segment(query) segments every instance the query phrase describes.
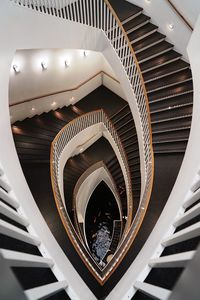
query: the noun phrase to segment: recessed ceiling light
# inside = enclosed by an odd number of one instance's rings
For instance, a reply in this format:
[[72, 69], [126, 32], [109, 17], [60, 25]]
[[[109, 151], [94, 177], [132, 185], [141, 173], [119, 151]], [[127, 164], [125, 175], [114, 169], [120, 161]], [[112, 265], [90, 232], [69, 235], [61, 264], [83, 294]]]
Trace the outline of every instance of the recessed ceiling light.
[[84, 150], [84, 148], [80, 148], [79, 152], [82, 153]]
[[70, 103], [74, 103], [73, 102], [75, 99], [76, 98], [72, 96], [70, 99]]
[[42, 69], [45, 70], [47, 69], [47, 63], [44, 61], [42, 61], [41, 64]]
[[58, 103], [54, 101], [54, 102], [51, 103], [51, 106], [54, 106]]
[[20, 71], [20, 67], [19, 66], [15, 64], [14, 66], [13, 64], [13, 68], [15, 72], [15, 73], [19, 73]]
[[175, 29], [174, 28], [174, 24], [172, 23], [168, 25], [168, 28], [171, 30]]
[[146, 0], [147, 3], [150, 3], [152, 1], [150, 0]]
[[33, 106], [31, 109], [31, 111], [35, 111], [36, 110]]

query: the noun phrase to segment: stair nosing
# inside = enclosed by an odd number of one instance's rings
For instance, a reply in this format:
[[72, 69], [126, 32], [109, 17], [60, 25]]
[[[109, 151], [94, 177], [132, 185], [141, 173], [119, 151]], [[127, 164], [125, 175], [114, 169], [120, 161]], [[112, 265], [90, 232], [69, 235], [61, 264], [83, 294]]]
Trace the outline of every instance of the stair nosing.
[[132, 44], [137, 42], [149, 36], [158, 30], [156, 29], [158, 28], [155, 28], [153, 29], [140, 37], [136, 38], [137, 39], [131, 40], [129, 38], [130, 43]]
[[186, 66], [180, 69], [177, 69], [168, 73], [166, 73], [156, 77], [154, 77], [145, 81], [145, 85], [146, 84], [153, 81], [166, 77], [170, 75], [171, 75], [175, 74], [181, 71], [183, 71], [187, 69], [191, 69], [190, 68], [189, 64], [188, 66]]
[[173, 62], [177, 60], [181, 59], [182, 55], [180, 53], [179, 55], [181, 56], [178, 56], [161, 64], [154, 66], [148, 69], [144, 69], [146, 70], [142, 71], [142, 74], [144, 74], [148, 72], [156, 69], [163, 66]]
[[147, 90], [147, 94], [154, 93], [152, 92], [160, 91], [160, 90], [175, 86], [179, 84], [186, 83], [184, 82], [192, 81], [192, 77], [189, 78], [181, 81], [176, 82], [166, 85], [158, 87], [152, 90]]
[[139, 64], [145, 62], [158, 56], [166, 53], [171, 50], [173, 50], [174, 46], [173, 45], [168, 48], [160, 52], [158, 52], [146, 58], [139, 61], [138, 62]]

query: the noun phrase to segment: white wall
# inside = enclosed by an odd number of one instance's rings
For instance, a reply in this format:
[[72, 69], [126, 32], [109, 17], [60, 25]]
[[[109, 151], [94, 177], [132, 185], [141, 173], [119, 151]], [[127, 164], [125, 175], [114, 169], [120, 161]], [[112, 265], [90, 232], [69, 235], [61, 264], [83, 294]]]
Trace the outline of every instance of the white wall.
[[[11, 123], [39, 114], [76, 103], [102, 84], [121, 97], [125, 99], [125, 95], [120, 84], [110, 77], [117, 78], [111, 67], [100, 52], [92, 51], [87, 51], [88, 57], [83, 57], [83, 50], [71, 49], [32, 49], [30, 50], [18, 50], [15, 54], [10, 71], [9, 94], [9, 99], [11, 119]], [[48, 69], [44, 71], [41, 67], [42, 60], [48, 62]], [[20, 67], [20, 73], [14, 73], [13, 64]], [[47, 94], [55, 93], [64, 90], [69, 90], [68, 92], [64, 92], [57, 94], [48, 96]], [[70, 63], [69, 67], [65, 68], [65, 59]], [[30, 101], [25, 101], [34, 97], [39, 97]], [[80, 85], [78, 89], [73, 89]], [[86, 82], [89, 78], [91, 80]], [[93, 77], [96, 73], [97, 76]], [[83, 85], [80, 84], [87, 82]], [[24, 101], [24, 103], [19, 102]]]
[[171, 1], [175, 6], [178, 10], [184, 17], [193, 28], [194, 28], [196, 22], [198, 18], [200, 11], [200, 1], [198, 0], [171, 0]]
[[[138, 5], [144, 9], [144, 13], [150, 16], [152, 23], [159, 27], [158, 31], [159, 31], [167, 36], [167, 41], [171, 42], [175, 46], [175, 50], [182, 54], [185, 60], [188, 60], [188, 57], [186, 49], [191, 35], [191, 30], [185, 24], [171, 7], [167, 1], [163, 0], [152, 0], [148, 1], [144, 0], [125, 0], [131, 3]], [[172, 30], [169, 29], [168, 25], [174, 23], [174, 29]], [[189, 5], [193, 5], [194, 0], [193, 1], [189, 0]]]
[[[13, 68], [11, 68], [9, 90], [9, 104], [17, 103], [24, 100], [35, 97], [39, 97], [46, 94], [69, 89], [77, 86], [84, 81], [91, 77], [102, 69], [102, 64], [104, 64], [104, 58], [100, 52], [92, 51], [88, 51], [88, 56], [83, 56], [83, 50], [71, 49], [33, 49], [29, 50], [17, 50], [13, 60], [12, 65], [20, 65], [20, 70], [19, 74], [14, 72]], [[43, 70], [41, 66], [41, 61], [47, 61], [48, 66], [47, 70]], [[70, 64], [68, 68], [65, 67], [65, 60], [69, 61]]]

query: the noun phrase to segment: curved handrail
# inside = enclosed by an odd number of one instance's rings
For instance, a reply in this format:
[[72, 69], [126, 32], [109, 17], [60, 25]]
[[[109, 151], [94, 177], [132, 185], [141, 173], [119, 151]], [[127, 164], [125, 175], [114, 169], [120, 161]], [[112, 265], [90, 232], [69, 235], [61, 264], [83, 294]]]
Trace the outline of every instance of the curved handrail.
[[[141, 195], [141, 199], [146, 195], [150, 195], [151, 193], [153, 183], [154, 163], [152, 141], [152, 134], [150, 117], [150, 113], [147, 94], [144, 82], [138, 61], [133, 48], [123, 27], [119, 19], [108, 0], [82, 0], [77, 2], [73, 2], [69, 0], [57, 0], [52, 5], [52, 1], [46, 0], [34, 1], [36, 0], [9, 0], [15, 3], [29, 8], [41, 13], [49, 14], [55, 17], [58, 17], [90, 26], [94, 27], [103, 31], [113, 47], [121, 62], [125, 71], [131, 87], [135, 96], [139, 113], [142, 130], [142, 137], [143, 147], [145, 176], [142, 179], [144, 183], [144, 190]], [[147, 188], [149, 192], [147, 193]]]
[[[103, 123], [105, 127], [110, 134], [119, 152], [125, 171], [124, 175], [127, 195], [128, 211], [130, 210], [128, 226], [130, 222], [131, 224], [132, 208], [132, 196], [131, 179], [127, 159], [123, 147], [119, 138], [115, 130], [108, 117], [102, 109], [87, 113], [78, 117], [70, 122], [62, 128], [53, 141], [51, 145], [51, 155], [50, 159], [51, 173], [51, 179], [54, 196], [57, 208], [64, 226], [69, 237], [71, 241], [79, 253], [81, 253], [81, 257], [88, 268], [88, 263], [92, 270], [94, 275], [101, 284], [103, 280], [105, 280], [111, 269], [115, 269], [115, 265], [118, 260], [113, 260], [112, 267], [109, 266], [109, 272], [108, 271], [108, 267], [104, 269], [101, 276], [100, 272], [101, 271], [96, 263], [92, 264], [88, 261], [91, 257], [88, 252], [88, 251], [83, 245], [78, 242], [78, 236], [63, 205], [63, 200], [60, 192], [59, 181], [59, 169], [60, 159], [65, 148], [70, 140], [79, 133], [88, 127], [98, 123]], [[130, 226], [128, 227], [127, 225], [127, 233]]]
[[147, 95], [144, 83], [139, 65], [133, 49], [120, 21], [110, 4], [108, 0], [83, 0], [76, 2], [56, 0], [52, 5], [52, 1], [46, 0], [34, 1], [36, 0], [9, 0], [15, 3], [29, 8], [41, 13], [49, 14], [55, 17], [58, 17], [90, 26], [94, 27], [103, 31], [119, 58], [126, 74], [131, 88], [135, 96], [139, 114], [142, 134], [142, 149], [140, 149], [144, 156], [144, 169], [145, 173], [142, 179], [144, 184], [143, 190], [141, 194], [140, 206], [134, 220], [135, 225], [134, 234], [128, 233], [129, 237], [129, 242], [124, 245], [124, 253], [137, 230], [139, 224], [144, 217], [150, 197], [153, 183], [153, 179], [154, 161], [152, 143], [152, 135], [150, 118], [150, 114]]
[[188, 21], [178, 9], [174, 3], [173, 4], [171, 0], [166, 0], [168, 3], [177, 14], [188, 27], [192, 32], [193, 30], [194, 29]]

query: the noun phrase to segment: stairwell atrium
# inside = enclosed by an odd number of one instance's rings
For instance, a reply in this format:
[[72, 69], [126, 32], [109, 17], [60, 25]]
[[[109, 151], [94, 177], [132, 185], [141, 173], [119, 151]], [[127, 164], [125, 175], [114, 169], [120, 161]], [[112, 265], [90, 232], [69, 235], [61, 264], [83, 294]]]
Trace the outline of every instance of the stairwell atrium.
[[199, 117], [200, 107], [198, 97], [200, 84], [198, 74], [199, 64], [200, 5], [194, 0], [189, 5], [178, 0], [108, 0], [3, 0], [0, 4], [0, 34], [1, 38], [0, 55], [1, 74], [0, 79], [1, 108], [0, 187], [0, 260], [1, 267], [0, 299], [60, 299], [106, 299], [110, 300], [133, 299], [191, 299], [196, 300], [200, 298], [200, 288], [198, 282], [200, 271], [199, 257], [200, 209]]

